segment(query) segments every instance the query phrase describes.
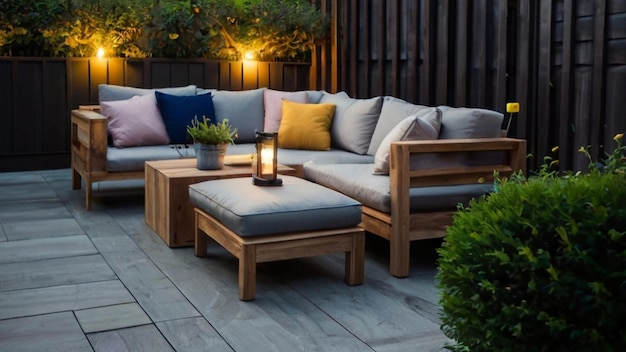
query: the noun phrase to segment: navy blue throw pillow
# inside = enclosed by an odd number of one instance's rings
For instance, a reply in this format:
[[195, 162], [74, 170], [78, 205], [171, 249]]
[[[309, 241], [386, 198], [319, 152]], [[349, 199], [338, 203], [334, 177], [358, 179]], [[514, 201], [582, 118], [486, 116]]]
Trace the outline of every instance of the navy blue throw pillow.
[[196, 116], [201, 120], [204, 115], [214, 123], [216, 122], [214, 106], [211, 94], [206, 94], [190, 96], [177, 96], [166, 94], [156, 91], [155, 93], [159, 110], [163, 119], [171, 144], [185, 144], [193, 141], [188, 134], [186, 128]]

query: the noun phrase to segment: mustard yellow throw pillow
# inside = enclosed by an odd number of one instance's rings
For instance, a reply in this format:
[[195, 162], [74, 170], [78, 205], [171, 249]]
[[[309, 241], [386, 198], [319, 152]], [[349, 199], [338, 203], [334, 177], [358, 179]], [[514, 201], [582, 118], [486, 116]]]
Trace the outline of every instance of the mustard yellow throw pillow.
[[278, 132], [278, 144], [279, 148], [294, 149], [321, 150], [330, 150], [331, 143], [330, 130], [331, 123], [335, 112], [336, 104], [306, 104], [283, 100], [282, 105], [282, 117]]

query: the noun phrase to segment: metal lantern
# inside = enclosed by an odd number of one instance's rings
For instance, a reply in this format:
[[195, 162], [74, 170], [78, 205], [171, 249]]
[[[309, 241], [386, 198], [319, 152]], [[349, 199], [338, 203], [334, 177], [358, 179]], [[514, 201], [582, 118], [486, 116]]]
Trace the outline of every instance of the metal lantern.
[[253, 184], [261, 186], [282, 186], [282, 180], [277, 178], [277, 133], [263, 132], [255, 131], [256, 150], [256, 154], [252, 164], [253, 170]]

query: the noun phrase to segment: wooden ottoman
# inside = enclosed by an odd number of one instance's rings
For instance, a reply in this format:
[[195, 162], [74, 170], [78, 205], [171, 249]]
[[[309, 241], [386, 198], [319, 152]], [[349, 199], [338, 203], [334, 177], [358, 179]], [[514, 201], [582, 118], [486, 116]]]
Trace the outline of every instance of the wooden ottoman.
[[364, 277], [364, 230], [358, 226], [361, 220], [361, 204], [343, 194], [297, 177], [283, 176], [283, 187], [264, 187], [253, 185], [251, 178], [239, 178], [208, 181], [189, 186], [189, 197], [195, 207], [195, 256], [207, 256], [207, 238], [210, 237], [239, 259], [239, 297], [242, 301], [255, 299], [256, 263], [265, 262], [345, 252], [345, 282], [350, 285], [362, 284]]

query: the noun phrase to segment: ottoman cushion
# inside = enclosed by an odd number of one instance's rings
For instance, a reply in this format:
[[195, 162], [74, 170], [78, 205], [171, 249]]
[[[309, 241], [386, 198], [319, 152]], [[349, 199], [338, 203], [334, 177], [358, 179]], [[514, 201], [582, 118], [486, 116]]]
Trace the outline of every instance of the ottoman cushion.
[[252, 178], [238, 178], [207, 181], [189, 186], [190, 201], [196, 206], [215, 218], [239, 236], [248, 236], [344, 228], [358, 225], [361, 221], [361, 203], [338, 192], [296, 177], [281, 175], [283, 186], [277, 187], [265, 187], [253, 185]]

